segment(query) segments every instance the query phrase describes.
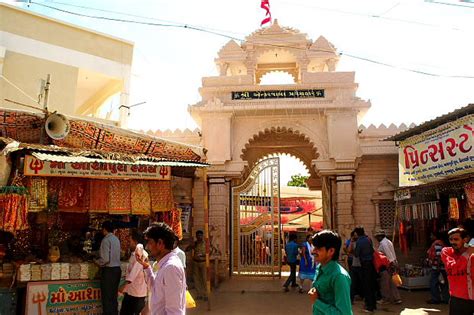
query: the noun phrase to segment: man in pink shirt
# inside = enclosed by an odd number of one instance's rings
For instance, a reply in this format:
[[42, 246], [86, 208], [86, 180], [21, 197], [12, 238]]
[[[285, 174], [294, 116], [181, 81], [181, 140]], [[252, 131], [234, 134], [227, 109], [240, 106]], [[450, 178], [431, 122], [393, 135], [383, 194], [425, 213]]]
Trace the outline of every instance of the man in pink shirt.
[[186, 280], [183, 266], [179, 258], [176, 253], [172, 251], [176, 239], [176, 235], [168, 225], [164, 223], [155, 223], [148, 227], [144, 234], [147, 241], [147, 248], [151, 255], [155, 257], [158, 262], [158, 271], [154, 273], [149, 263], [142, 258], [136, 255], [137, 262], [142, 265], [146, 275], [152, 291], [150, 303], [152, 315], [184, 315], [186, 307]]
[[137, 255], [146, 261], [148, 257], [148, 253], [143, 248], [143, 237], [138, 231], [133, 230], [131, 234], [130, 249], [133, 251], [130, 257], [125, 280], [125, 284], [119, 288], [119, 293], [124, 293], [124, 297], [119, 315], [139, 315], [145, 305], [145, 298], [147, 295], [147, 286], [142, 266], [138, 263], [137, 263], [135, 255]]

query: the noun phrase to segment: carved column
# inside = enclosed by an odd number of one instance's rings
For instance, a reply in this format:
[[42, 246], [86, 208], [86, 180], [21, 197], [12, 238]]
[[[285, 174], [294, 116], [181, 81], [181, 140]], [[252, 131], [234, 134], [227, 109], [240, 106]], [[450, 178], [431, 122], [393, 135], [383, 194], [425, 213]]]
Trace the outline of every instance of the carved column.
[[227, 226], [229, 211], [229, 183], [226, 182], [224, 178], [220, 177], [218, 178], [209, 178], [209, 225], [210, 237], [212, 238], [211, 251], [214, 256], [219, 256], [223, 259], [227, 259], [228, 255], [228, 230]]
[[339, 234], [340, 234], [343, 240], [349, 237], [351, 231], [354, 227], [353, 206], [353, 175], [340, 175], [336, 177], [336, 213], [337, 229]]

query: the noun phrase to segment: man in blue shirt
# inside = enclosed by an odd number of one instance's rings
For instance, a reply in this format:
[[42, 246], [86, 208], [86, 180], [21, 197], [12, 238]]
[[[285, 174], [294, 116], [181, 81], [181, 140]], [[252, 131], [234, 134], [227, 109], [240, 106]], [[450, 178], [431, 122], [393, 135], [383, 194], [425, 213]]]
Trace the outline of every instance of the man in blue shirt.
[[101, 268], [101, 280], [100, 278], [101, 290], [102, 306], [104, 315], [118, 315], [118, 309], [117, 294], [121, 277], [120, 258], [120, 240], [113, 234], [114, 228], [111, 221], [105, 221], [102, 225], [102, 230], [104, 237], [101, 243], [99, 254], [99, 258], [95, 261]]
[[324, 230], [314, 235], [313, 240], [315, 259], [320, 263], [317, 268], [313, 285], [308, 294], [313, 304], [313, 315], [353, 315], [350, 294], [351, 279], [348, 273], [341, 265], [337, 263], [342, 242], [338, 234], [329, 230]]
[[373, 257], [374, 251], [373, 247], [372, 242], [365, 233], [364, 228], [362, 227], [356, 227], [354, 231], [357, 238], [354, 257], [359, 258], [361, 266], [362, 282], [363, 291], [365, 302], [365, 307], [363, 311], [367, 313], [373, 313], [376, 308], [376, 293], [377, 289], [376, 278], [376, 272], [373, 261]]
[[298, 286], [296, 282], [296, 267], [298, 263], [297, 261], [298, 251], [298, 244], [296, 243], [297, 237], [298, 236], [294, 233], [290, 233], [289, 238], [289, 242], [286, 244], [285, 249], [287, 258], [287, 262], [290, 267], [290, 275], [283, 286], [284, 286], [284, 291], [287, 292], [289, 291], [288, 286], [291, 284], [292, 287], [296, 287]]

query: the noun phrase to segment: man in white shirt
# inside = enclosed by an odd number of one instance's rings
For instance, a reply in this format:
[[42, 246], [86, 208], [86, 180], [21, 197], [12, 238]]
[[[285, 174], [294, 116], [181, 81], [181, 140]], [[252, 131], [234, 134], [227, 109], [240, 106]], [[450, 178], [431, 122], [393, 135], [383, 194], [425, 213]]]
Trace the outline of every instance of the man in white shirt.
[[125, 284], [119, 288], [119, 293], [124, 293], [124, 297], [119, 315], [139, 315], [145, 305], [145, 298], [147, 295], [147, 285], [144, 273], [143, 268], [136, 260], [135, 255], [142, 257], [145, 262], [148, 258], [148, 254], [144, 249], [142, 244], [143, 240], [142, 234], [135, 230], [131, 232], [130, 249], [133, 251], [130, 257], [126, 273]]
[[184, 268], [186, 269], [186, 255], [184, 251], [180, 249], [179, 245], [179, 241], [176, 241], [175, 248], [174, 247], [173, 252], [177, 254], [177, 255], [180, 259], [182, 263]]
[[183, 265], [176, 253], [172, 252], [176, 238], [175, 234], [167, 224], [163, 223], [155, 223], [148, 227], [144, 234], [147, 241], [147, 250], [154, 256], [158, 262], [158, 271], [155, 273], [149, 263], [142, 258], [136, 255], [137, 262], [143, 266], [147, 279], [151, 286], [152, 293], [150, 302], [151, 314], [156, 315], [184, 315], [186, 307], [186, 279]]
[[380, 272], [380, 282], [381, 292], [383, 299], [384, 303], [390, 302], [396, 304], [400, 304], [402, 303], [398, 289], [392, 280], [392, 276], [397, 270], [398, 264], [393, 244], [386, 236], [385, 230], [380, 230], [375, 233], [375, 237], [379, 243], [379, 248], [377, 249], [386, 256], [390, 262], [389, 268], [382, 268]]

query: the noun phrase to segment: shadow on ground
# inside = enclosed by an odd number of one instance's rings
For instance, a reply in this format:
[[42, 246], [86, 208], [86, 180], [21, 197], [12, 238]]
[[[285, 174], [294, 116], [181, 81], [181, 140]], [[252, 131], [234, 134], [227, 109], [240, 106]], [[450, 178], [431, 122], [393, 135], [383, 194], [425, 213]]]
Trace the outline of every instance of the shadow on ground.
[[[221, 284], [219, 288], [215, 290], [211, 296], [210, 303], [211, 310], [209, 312], [207, 302], [201, 301], [196, 301], [198, 305], [193, 309], [189, 309], [187, 313], [191, 315], [206, 314], [238, 315], [243, 314], [278, 314], [287, 315], [312, 314], [312, 310], [310, 302], [306, 294], [301, 294], [296, 290], [285, 293], [282, 290], [283, 279], [258, 278], [234, 277], [231, 279]], [[388, 315], [400, 314], [404, 310], [403, 315], [426, 314], [434, 315], [437, 314], [448, 314], [448, 305], [429, 305], [424, 302], [429, 298], [429, 291], [410, 291], [400, 290], [403, 301], [402, 305], [379, 305], [375, 314]], [[355, 301], [353, 309], [355, 315], [366, 314], [362, 312], [363, 305], [363, 301]], [[428, 312], [412, 311], [413, 309], [427, 308]], [[310, 283], [307, 281], [305, 289], [309, 289]]]

